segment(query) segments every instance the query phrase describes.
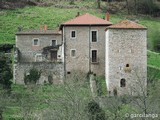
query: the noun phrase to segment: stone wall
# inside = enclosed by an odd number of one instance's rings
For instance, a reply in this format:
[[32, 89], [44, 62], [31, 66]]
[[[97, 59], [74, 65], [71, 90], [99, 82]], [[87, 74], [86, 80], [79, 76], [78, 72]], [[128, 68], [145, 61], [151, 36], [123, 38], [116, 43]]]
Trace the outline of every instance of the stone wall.
[[[112, 95], [115, 88], [116, 89], [118, 94], [118, 95], [129, 94], [142, 94], [142, 88], [145, 92], [147, 81], [146, 83], [147, 77], [147, 34], [146, 30], [136, 29], [108, 29], [106, 33], [106, 81], [108, 90]], [[125, 87], [121, 87], [121, 79], [125, 79]]]
[[[40, 35], [36, 34], [38, 35], [17, 35], [16, 38], [16, 46], [19, 50], [21, 54], [20, 59], [21, 62], [35, 62], [35, 58], [36, 54], [42, 54], [43, 50], [44, 47], [51, 46], [51, 42], [52, 40], [56, 40], [57, 41], [57, 45], [63, 44], [62, 43], [62, 35], [56, 35], [56, 34], [51, 35], [45, 34], [47, 35], [43, 34], [45, 35], [38, 34]], [[62, 59], [63, 59], [62, 56], [62, 47], [61, 47], [58, 49], [57, 58]], [[33, 46], [33, 39], [36, 39], [34, 38], [39, 39], [39, 45], [37, 46]]]
[[29, 70], [33, 68], [33, 67], [40, 71], [41, 69], [41, 76], [38, 82], [36, 83], [39, 84], [43, 84], [44, 82], [48, 82], [48, 77], [51, 76], [54, 85], [55, 84], [62, 83], [63, 81], [64, 75], [63, 77], [64, 73], [64, 67], [63, 63], [59, 63], [47, 62], [49, 63], [45, 62], [41, 62], [29, 63], [23, 63], [25, 62], [21, 63], [14, 64], [14, 82], [17, 84], [24, 84], [24, 75], [25, 73], [28, 74]]

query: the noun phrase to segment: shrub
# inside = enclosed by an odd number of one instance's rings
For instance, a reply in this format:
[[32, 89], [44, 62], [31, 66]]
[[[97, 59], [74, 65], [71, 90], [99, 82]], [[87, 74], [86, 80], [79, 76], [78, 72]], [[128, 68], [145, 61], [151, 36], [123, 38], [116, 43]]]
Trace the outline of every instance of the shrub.
[[28, 74], [25, 73], [24, 76], [24, 82], [25, 84], [32, 83], [36, 84], [39, 79], [41, 75], [41, 71], [39, 71], [35, 68], [34, 68], [30, 69], [30, 70]]
[[12, 77], [12, 73], [10, 65], [11, 63], [10, 59], [6, 57], [5, 56], [3, 53], [0, 53], [0, 83], [3, 87], [3, 88], [7, 89], [11, 89], [11, 86], [12, 82], [11, 81]]
[[154, 34], [153, 38], [154, 36], [153, 43], [154, 51], [159, 52], [160, 52], [160, 35], [158, 31], [155, 31]]
[[155, 4], [153, 0], [140, 0], [138, 3], [137, 11], [139, 11], [141, 13], [153, 15], [159, 14], [157, 13], [160, 12], [160, 10], [156, 3]]
[[99, 104], [93, 100], [94, 101], [89, 102], [87, 107], [89, 115], [89, 120], [105, 120], [105, 115], [104, 111], [100, 108]]
[[51, 74], [50, 76], [49, 74], [48, 79], [49, 84], [53, 84], [53, 78]]

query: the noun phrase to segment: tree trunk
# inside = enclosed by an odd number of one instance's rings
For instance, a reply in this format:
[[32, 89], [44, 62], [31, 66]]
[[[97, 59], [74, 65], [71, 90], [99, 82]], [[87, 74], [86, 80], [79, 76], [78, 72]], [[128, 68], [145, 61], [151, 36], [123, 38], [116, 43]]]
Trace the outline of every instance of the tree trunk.
[[130, 12], [128, 0], [126, 0], [126, 5], [128, 14], [130, 14]]
[[100, 5], [101, 1], [100, 3], [101, 0], [97, 0], [97, 8], [100, 9], [101, 7], [101, 3]]
[[135, 6], [135, 14], [136, 16], [138, 12], [137, 11], [137, 0], [134, 0]]

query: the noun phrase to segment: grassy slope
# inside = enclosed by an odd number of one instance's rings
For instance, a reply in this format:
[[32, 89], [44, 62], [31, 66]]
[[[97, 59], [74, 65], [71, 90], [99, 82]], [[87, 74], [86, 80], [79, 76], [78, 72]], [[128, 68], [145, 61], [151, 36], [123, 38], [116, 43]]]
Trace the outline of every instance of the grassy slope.
[[[18, 26], [23, 26], [25, 30], [26, 29], [39, 29], [39, 25], [45, 23], [52, 29], [56, 27], [63, 22], [70, 19], [74, 17], [79, 10], [81, 13], [85, 13], [88, 12], [102, 18], [104, 17], [104, 12], [103, 14], [101, 10], [93, 9], [86, 9], [84, 8], [80, 9], [72, 8], [74, 9], [69, 9], [50, 7], [26, 7], [26, 8], [14, 10], [4, 10], [0, 11], [0, 43], [15, 43], [15, 34]], [[145, 17], [139, 17], [136, 19], [139, 19], [140, 23], [148, 27], [148, 39], [149, 41], [153, 41], [155, 35], [155, 31], [159, 31], [160, 33], [160, 26], [159, 22], [160, 22], [158, 19], [156, 19]], [[126, 18], [128, 16], [124, 15], [111, 15], [111, 21], [114, 23]]]
[[[49, 29], [53, 29], [57, 27], [58, 27], [58, 25], [72, 18], [76, 15], [79, 10], [82, 14], [87, 12], [102, 18], [104, 17], [104, 13], [100, 10], [98, 10], [93, 7], [95, 3], [91, 2], [87, 4], [81, 3], [77, 4], [81, 7], [85, 5], [86, 6], [92, 7], [94, 9], [88, 9], [84, 8], [80, 9], [75, 8], [69, 9], [65, 8], [45, 7], [26, 7], [22, 9], [10, 10], [4, 10], [0, 11], [0, 43], [15, 43], [15, 34], [17, 31], [17, 27], [22, 25], [24, 30], [33, 29], [39, 29], [40, 24], [45, 25], [43, 24], [47, 24]], [[135, 19], [138, 19], [140, 23], [148, 27], [148, 44], [152, 50], [152, 44], [155, 38], [160, 32], [160, 20], [148, 17], [139, 17], [139, 16]], [[135, 18], [135, 16], [129, 16], [118, 14], [115, 15], [111, 14], [111, 22], [115, 23], [119, 21], [128, 17], [133, 17]], [[158, 60], [160, 59], [156, 59], [156, 57], [152, 58], [148, 58], [148, 64], [154, 66], [160, 67]], [[154, 54], [151, 56], [155, 56], [155, 54], [148, 52], [149, 55]]]
[[[82, 14], [88, 12], [102, 18], [105, 15], [100, 10], [90, 9], [80, 9], [82, 10], [76, 9], [63, 9], [51, 7], [27, 7], [23, 9], [11, 10], [6, 10], [0, 11], [0, 43], [15, 43], [15, 35], [14, 35], [17, 30], [18, 25], [19, 26], [23, 26], [25, 30], [30, 29], [39, 29], [39, 25], [42, 24], [46, 23], [49, 27], [51, 29], [55, 28], [59, 24], [65, 21], [74, 17], [79, 10]], [[37, 92], [33, 92], [32, 96], [39, 98], [32, 104], [28, 103], [26, 107], [34, 105], [32, 106], [35, 108], [25, 108], [24, 106], [24, 110], [27, 109], [43, 109], [48, 108], [48, 104], [44, 103], [45, 99], [53, 98], [56, 96], [49, 97], [53, 93], [58, 94], [62, 94], [63, 90], [59, 87], [57, 86], [53, 88], [46, 86], [48, 87], [43, 86], [42, 91]], [[159, 31], [160, 33], [160, 25], [159, 20], [151, 18], [143, 17], [139, 17], [140, 23], [148, 27], [148, 39], [151, 44], [153, 40], [155, 35], [155, 31]], [[21, 106], [20, 103], [13, 99], [14, 100], [12, 102], [8, 101], [14, 104], [9, 104], [9, 106], [4, 113], [5, 119], [12, 118], [13, 115], [21, 116], [22, 112], [21, 110], [24, 105], [21, 102]], [[148, 51], [148, 56], [149, 54], [148, 60], [148, 64], [155, 67], [155, 66], [160, 68], [160, 55], [157, 55], [159, 54]], [[20, 96], [21, 101], [26, 100], [27, 95], [30, 95], [28, 91], [23, 87], [21, 88], [20, 86], [16, 86], [13, 88], [13, 92], [20, 95]], [[111, 20], [114, 24], [115, 23], [123, 19], [127, 16], [123, 15], [124, 16], [118, 15], [111, 15]], [[22, 96], [21, 92], [25, 96]]]
[[[45, 85], [41, 86], [41, 85], [25, 87], [22, 85], [13, 85], [12, 87], [12, 91], [10, 95], [3, 98], [3, 101], [0, 97], [0, 101], [3, 103], [0, 103], [0, 107], [4, 105], [6, 108], [3, 114], [4, 120], [21, 120], [23, 119], [22, 116], [25, 117], [29, 117], [33, 112], [36, 114], [43, 112], [48, 109], [52, 110], [54, 109], [58, 110], [61, 109], [59, 110], [63, 109], [58, 107], [63, 107], [67, 106], [72, 102], [76, 99], [77, 99], [88, 102], [87, 101], [91, 99], [90, 91], [86, 85], [78, 84], [74, 85], [70, 85], [66, 84], [68, 85]], [[1, 95], [3, 96], [3, 91], [0, 90]]]
[[148, 51], [148, 65], [153, 66], [156, 68], [160, 68], [160, 54], [155, 52]]
[[[49, 29], [53, 29], [57, 27], [58, 27], [58, 25], [72, 18], [76, 15], [79, 10], [81, 13], [82, 14], [87, 12], [102, 18], [104, 17], [104, 13], [100, 10], [94, 9], [86, 9], [84, 8], [80, 10], [75, 8], [73, 9], [66, 9], [51, 7], [26, 7], [26, 8], [14, 10], [4, 10], [0, 11], [0, 43], [15, 43], [15, 35], [18, 26], [23, 26], [24, 31], [25, 30], [32, 29], [39, 29], [40, 24], [47, 24]], [[148, 43], [151, 47], [154, 38], [157, 33], [160, 33], [160, 24], [158, 19], [151, 18], [147, 17], [136, 17], [138, 18], [140, 23], [148, 27]], [[153, 57], [148, 58], [148, 64], [153, 66], [160, 67], [159, 61], [158, 57], [154, 57], [156, 55], [151, 52], [148, 52], [149, 55]], [[127, 17], [126, 15], [115, 15], [111, 14], [111, 18], [110, 16], [112, 22], [115, 23]]]
[[148, 63], [148, 72], [147, 70], [148, 74], [148, 78], [150, 79], [151, 75], [153, 77], [154, 76], [159, 79], [160, 79], [160, 54], [155, 52], [149, 51], [149, 49], [147, 53], [148, 55], [147, 61]]

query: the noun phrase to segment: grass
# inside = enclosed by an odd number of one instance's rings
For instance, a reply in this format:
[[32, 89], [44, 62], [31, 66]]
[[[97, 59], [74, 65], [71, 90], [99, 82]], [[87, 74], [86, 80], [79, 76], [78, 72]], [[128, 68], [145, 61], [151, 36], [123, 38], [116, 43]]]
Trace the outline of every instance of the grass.
[[148, 62], [149, 67], [150, 66], [154, 66], [156, 68], [160, 68], [160, 53], [153, 52], [148, 50], [148, 54], [147, 52], [148, 56], [148, 61], [147, 59]]
[[148, 82], [153, 82], [153, 81], [157, 82], [157, 80], [160, 80], [160, 69], [158, 68], [156, 68], [152, 66], [148, 66], [147, 69], [147, 74]]
[[[49, 29], [53, 29], [57, 27], [62, 23], [70, 19], [72, 19], [80, 10], [81, 14], [82, 14], [87, 12], [96, 16], [102, 18], [104, 17], [104, 13], [100, 10], [96, 9], [92, 6], [96, 5], [94, 3], [90, 4], [85, 4], [85, 5], [91, 7], [87, 9], [82, 7], [84, 4], [82, 3], [78, 3], [76, 4], [80, 4], [81, 9], [75, 8], [70, 9], [64, 8], [57, 8], [53, 6], [49, 7], [26, 7], [22, 9], [10, 10], [1, 10], [0, 13], [0, 44], [3, 43], [10, 43], [14, 44], [15, 42], [15, 34], [17, 31], [18, 26], [22, 26], [24, 30], [35, 29], [39, 29], [40, 24], [45, 25], [43, 24], [47, 24]], [[23, 86], [19, 85], [13, 85], [12, 90], [12, 95], [11, 99], [8, 99], [4, 115], [4, 119], [15, 119], [17, 120], [22, 118], [22, 116], [23, 110], [27, 110], [25, 111], [32, 110], [37, 111], [45, 109], [49, 107], [52, 107], [47, 104], [47, 100], [57, 99], [57, 96], [63, 96], [65, 92], [66, 94], [65, 88], [64, 90], [62, 86], [39, 86], [33, 89], [28, 89]], [[136, 16], [136, 20], [137, 18], [141, 24], [146, 26], [147, 28], [148, 26], [148, 41], [149, 47], [152, 51], [153, 49], [153, 42], [154, 40], [160, 32], [160, 20], [158, 19], [153, 18], [145, 16]], [[148, 51], [148, 61], [149, 71], [148, 75], [155, 71], [159, 71], [160, 73], [159, 67], [160, 69], [160, 55], [154, 52]], [[124, 15], [118, 14], [111, 14], [111, 22], [115, 23], [128, 17], [128, 15], [122, 14]], [[106, 95], [106, 86], [105, 82], [103, 78], [99, 78], [99, 83], [102, 89], [101, 88], [102, 95]], [[81, 94], [77, 94], [82, 98], [88, 97], [86, 93], [89, 92], [85, 89], [87, 88], [82, 88]], [[28, 102], [28, 101], [32, 101], [33, 102]], [[160, 76], [156, 77], [160, 78]]]
[[147, 54], [148, 58], [147, 57], [148, 66], [148, 70], [147, 71], [148, 75], [148, 79], [150, 79], [152, 77], [153, 78], [160, 79], [160, 53], [153, 52], [148, 50]]
[[2, 89], [1, 91], [0, 89], [0, 96], [2, 97], [3, 95], [3, 99], [1, 98], [0, 99], [1, 103], [0, 104], [0, 110], [2, 105], [4, 108], [5, 108], [3, 114], [4, 120], [9, 120], [14, 119], [12, 120], [24, 119], [24, 117], [30, 116], [34, 111], [35, 115], [36, 113], [44, 111], [48, 109], [61, 109], [59, 110], [63, 109], [58, 107], [62, 106], [66, 106], [75, 100], [86, 101], [90, 100], [91, 96], [90, 97], [90, 92], [87, 86], [80, 85], [76, 83], [76, 85], [74, 86], [70, 84], [62, 85], [33, 85], [26, 87], [23, 85], [12, 85], [12, 90], [10, 94], [5, 96], [4, 98], [3, 93]]
[[[95, 3], [93, 3], [90, 6], [91, 2], [90, 4], [85, 4], [90, 7], [88, 9], [84, 8], [83, 7], [79, 9], [77, 8], [68, 9], [66, 8], [57, 8], [53, 6], [49, 7], [26, 7], [22, 9], [10, 10], [1, 10], [0, 13], [0, 43], [15, 43], [15, 33], [17, 32], [17, 28], [20, 26], [22, 26], [24, 30], [35, 29], [39, 29], [40, 24], [45, 25], [43, 24], [47, 24], [50, 30], [51, 29], [58, 27], [58, 25], [68, 20], [73, 18], [77, 13], [77, 12], [81, 12], [81, 14], [86, 13], [90, 13], [99, 17], [102, 18], [104, 17], [104, 13], [100, 10], [99, 9], [91, 8], [91, 6], [95, 6]], [[143, 17], [137, 16], [139, 17], [136, 17], [139, 21], [142, 24], [148, 27], [148, 42], [151, 43], [156, 35], [155, 32], [155, 31], [160, 32], [160, 23], [159, 25], [160, 20], [148, 17]], [[116, 23], [121, 20], [129, 17], [128, 16], [123, 14], [123, 15], [119, 13], [120, 14], [111, 14], [111, 22]], [[81, 6], [85, 3], [82, 2], [80, 3], [75, 3], [77, 4], [80, 6]]]

